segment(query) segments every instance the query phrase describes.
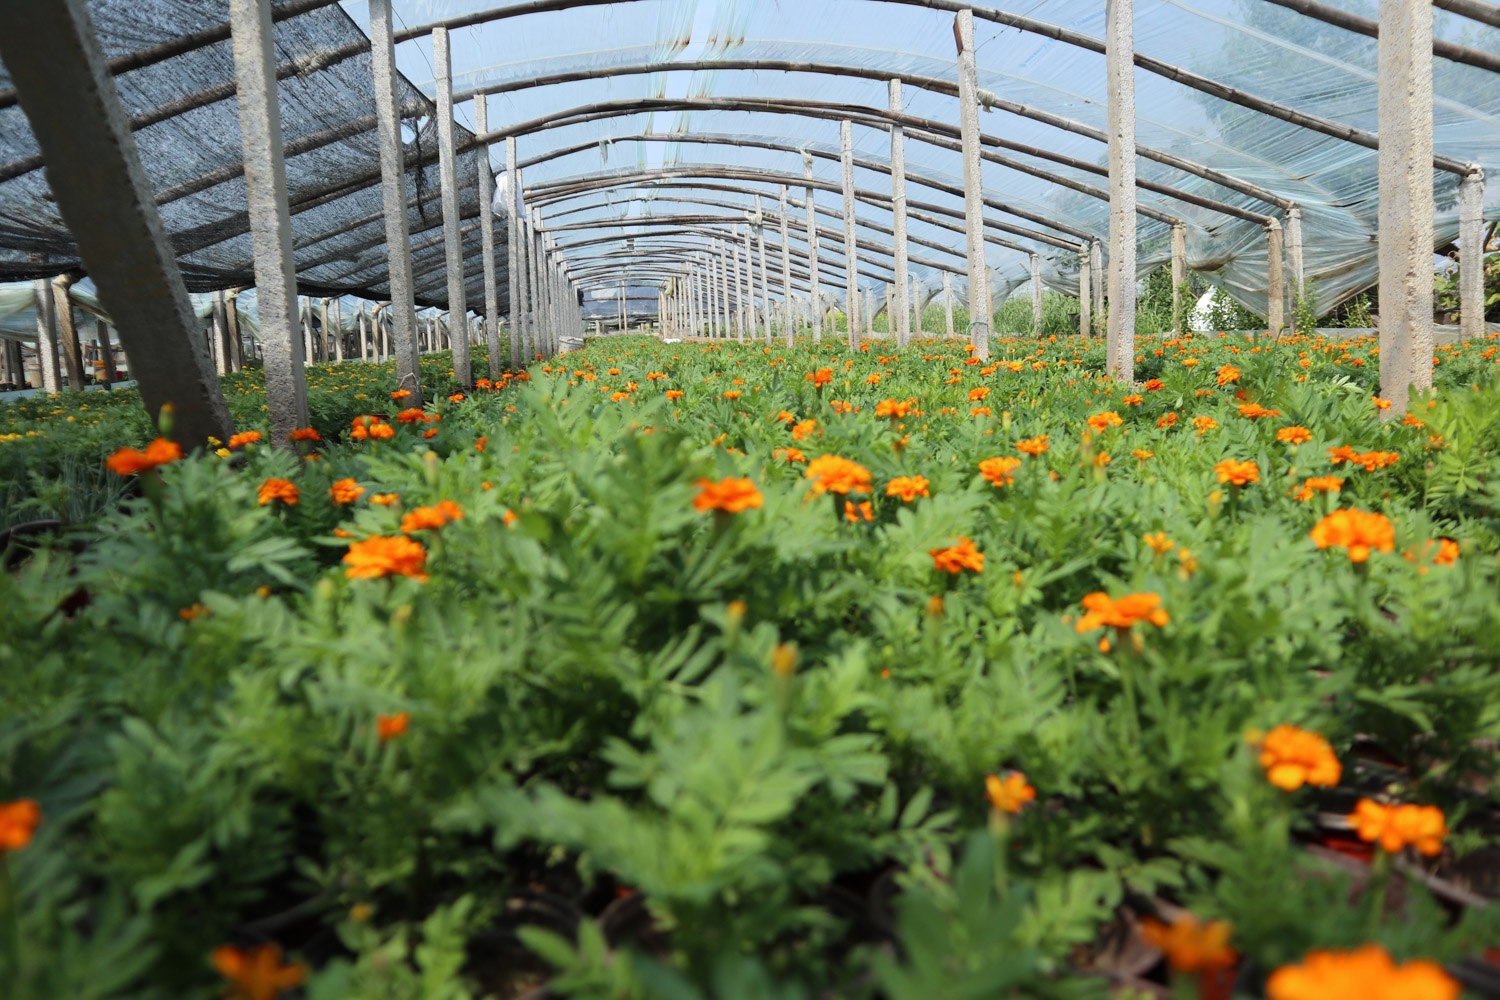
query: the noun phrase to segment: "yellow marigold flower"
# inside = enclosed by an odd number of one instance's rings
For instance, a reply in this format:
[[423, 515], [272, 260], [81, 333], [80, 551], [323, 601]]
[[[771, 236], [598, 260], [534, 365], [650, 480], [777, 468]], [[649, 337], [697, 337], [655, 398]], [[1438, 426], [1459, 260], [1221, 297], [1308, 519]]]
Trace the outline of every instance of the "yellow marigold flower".
[[1258, 465], [1252, 461], [1238, 461], [1227, 459], [1216, 464], [1215, 471], [1219, 482], [1239, 486], [1260, 482]]
[[1414, 960], [1398, 966], [1382, 945], [1371, 943], [1349, 951], [1318, 950], [1308, 953], [1300, 964], [1283, 966], [1273, 972], [1266, 982], [1267, 1000], [1458, 1000], [1463, 989], [1437, 963], [1426, 960]]
[[1349, 816], [1360, 839], [1377, 844], [1388, 853], [1398, 853], [1408, 846], [1414, 847], [1425, 856], [1434, 857], [1441, 853], [1443, 839], [1449, 834], [1443, 812], [1438, 807], [1409, 804], [1388, 805], [1363, 797], [1357, 802], [1354, 813]]
[[1153, 917], [1143, 919], [1140, 926], [1142, 935], [1148, 942], [1162, 951], [1171, 967], [1180, 972], [1204, 972], [1228, 968], [1234, 965], [1238, 959], [1237, 951], [1227, 944], [1232, 934], [1232, 926], [1224, 921], [1211, 921], [1202, 925], [1192, 914], [1184, 914], [1168, 925]]
[[976, 573], [983, 573], [984, 555], [977, 550], [971, 540], [965, 537], [958, 537], [954, 545], [944, 548], [929, 549], [929, 555], [933, 557], [934, 569], [956, 575], [966, 568]]
[[342, 562], [347, 563], [346, 576], [350, 579], [370, 579], [397, 575], [408, 576], [425, 583], [429, 578], [425, 570], [427, 552], [420, 543], [402, 536], [373, 536], [366, 539], [352, 543]]
[[1016, 814], [1036, 798], [1036, 789], [1028, 783], [1024, 774], [1014, 770], [1003, 779], [996, 775], [987, 775], [985, 779], [985, 796], [995, 811]]
[[1350, 508], [1335, 510], [1323, 518], [1309, 534], [1319, 549], [1338, 547], [1347, 549], [1350, 562], [1361, 563], [1367, 561], [1372, 551], [1391, 552], [1394, 547], [1394, 526], [1384, 515]]
[[1013, 472], [1021, 466], [1021, 460], [1013, 457], [1005, 456], [986, 459], [980, 462], [978, 468], [981, 476], [997, 488], [1014, 484]]
[[1294, 791], [1306, 784], [1324, 787], [1337, 786], [1342, 774], [1342, 767], [1330, 744], [1319, 734], [1288, 724], [1282, 724], [1273, 728], [1261, 741], [1259, 761], [1266, 773], [1267, 780], [1276, 787], [1286, 791]]
[[297, 486], [288, 480], [274, 477], [267, 479], [258, 489], [258, 503], [263, 506], [268, 504], [275, 500], [279, 500], [288, 505], [296, 505], [301, 497]]
[[825, 454], [809, 463], [803, 477], [812, 481], [812, 488], [815, 493], [831, 493], [844, 494], [869, 492], [871, 488], [871, 473], [861, 465], [838, 456]]
[[886, 495], [899, 497], [903, 502], [912, 502], [917, 496], [926, 497], [930, 496], [928, 489], [930, 482], [926, 477], [918, 475], [895, 477], [887, 485]]
[[707, 479], [699, 479], [694, 484], [701, 491], [694, 500], [694, 508], [700, 511], [712, 510], [736, 513], [752, 508], [760, 508], [763, 503], [763, 496], [750, 479], [727, 477], [716, 483]]

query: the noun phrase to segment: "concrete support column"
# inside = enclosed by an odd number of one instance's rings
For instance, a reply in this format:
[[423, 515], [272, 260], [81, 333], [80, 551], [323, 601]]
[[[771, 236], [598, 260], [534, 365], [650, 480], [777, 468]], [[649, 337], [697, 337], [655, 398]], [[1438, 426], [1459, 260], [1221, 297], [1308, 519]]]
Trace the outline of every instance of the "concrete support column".
[[788, 216], [787, 190], [785, 185], [781, 185], [779, 191], [780, 232], [781, 246], [782, 284], [784, 323], [784, 342], [787, 347], [793, 346], [795, 334], [795, 319], [792, 294]]
[[1475, 165], [1461, 181], [1459, 191], [1460, 289], [1460, 327], [1462, 340], [1479, 339], [1485, 335], [1484, 244], [1485, 231], [1483, 213], [1484, 173]]
[[1378, 51], [1378, 204], [1379, 320], [1381, 396], [1392, 403], [1384, 417], [1406, 413], [1411, 389], [1426, 390], [1432, 385], [1433, 332], [1432, 328], [1434, 213], [1432, 173], [1433, 145], [1432, 4], [1407, 0], [1380, 0]]
[[[467, 335], [467, 305], [462, 252], [459, 195], [454, 138], [453, 97], [449, 30], [440, 26], [433, 29], [432, 38], [436, 80], [439, 168], [447, 281], [447, 301], [450, 320], [450, 342], [455, 379], [461, 388], [472, 384], [469, 339]], [[484, 103], [482, 94], [475, 103]]]
[[1033, 322], [1033, 337], [1040, 337], [1042, 332], [1042, 286], [1040, 262], [1039, 255], [1032, 253], [1030, 257], [1030, 279], [1032, 300]]
[[235, 372], [243, 371], [244, 365], [244, 347], [239, 323], [238, 296], [243, 289], [239, 287], [235, 287], [228, 290], [226, 294], [226, 316], [229, 332], [231, 352], [231, 370]]
[[756, 216], [758, 221], [755, 228], [761, 288], [761, 320], [764, 324], [766, 342], [770, 343], [772, 338], [771, 325], [771, 296], [764, 235], [764, 221], [759, 196], [756, 195]]
[[308, 363], [316, 363], [317, 357], [311, 327], [311, 308], [310, 299], [306, 297], [300, 297], [301, 306], [300, 311], [302, 330], [303, 351]]
[[211, 353], [217, 373], [222, 375], [228, 372], [227, 361], [228, 326], [223, 290], [217, 290], [213, 293], [211, 305], [211, 324], [212, 334], [210, 340]]
[[958, 53], [958, 76], [968, 260], [970, 342], [976, 349], [975, 354], [981, 360], [988, 360], [991, 316], [989, 273], [985, 255], [983, 211], [983, 183], [979, 136], [977, 67], [974, 46], [973, 13], [968, 9], [958, 12], [955, 31]]
[[1285, 294], [1283, 248], [1283, 234], [1279, 220], [1272, 218], [1267, 224], [1268, 272], [1267, 294], [1268, 298], [1268, 325], [1270, 333], [1274, 336], [1279, 334], [1285, 324]]
[[[502, 362], [499, 335], [500, 326], [493, 203], [494, 190], [489, 143], [481, 143], [476, 151], [479, 193], [485, 320], [485, 339], [488, 356], [488, 370], [491, 381], [497, 381], [507, 366]], [[474, 97], [475, 131], [482, 136], [488, 131], [487, 112], [487, 95], [480, 94]], [[520, 362], [513, 349], [508, 360], [512, 368]]]
[[844, 245], [846, 265], [846, 299], [848, 310], [848, 343], [851, 350], [858, 350], [861, 340], [859, 330], [858, 259], [853, 168], [852, 123], [846, 120], [841, 123], [841, 158], [844, 219]]
[[1291, 294], [1294, 310], [1307, 291], [1305, 280], [1301, 210], [1294, 204], [1285, 213], [1285, 236], [1287, 260], [1292, 282]]
[[362, 300], [360, 304], [357, 322], [361, 361], [366, 363], [369, 359], [369, 344], [366, 307], [366, 303]]
[[319, 348], [319, 352], [323, 360], [327, 362], [332, 360], [332, 355], [330, 337], [329, 310], [329, 298], [323, 296], [319, 301], [319, 312], [318, 316], [319, 328], [317, 339]]
[[41, 375], [41, 387], [46, 393], [55, 394], [62, 391], [62, 375], [56, 326], [55, 302], [48, 279], [35, 279], [33, 286], [34, 298], [37, 317], [37, 338], [38, 364]]
[[1186, 226], [1178, 222], [1171, 227], [1171, 271], [1173, 331], [1176, 338], [1184, 337], [1185, 317], [1186, 310], [1183, 300], [1186, 278]]
[[531, 265], [532, 317], [534, 341], [537, 345], [538, 352], [549, 358], [553, 354], [551, 334], [545, 322], [547, 299], [547, 290], [543, 281], [543, 271], [545, 264], [545, 253], [538, 231], [541, 225], [539, 209], [533, 206], [528, 209], [528, 252]]
[[[894, 301], [892, 306], [893, 314], [888, 317], [897, 346], [904, 347], [911, 339], [910, 311], [908, 297], [909, 280], [908, 257], [906, 181], [904, 159], [904, 128], [894, 124], [891, 128], [891, 155], [894, 267]], [[889, 83], [889, 110], [898, 114], [903, 111], [903, 104], [900, 79], [892, 79]]]
[[943, 282], [943, 288], [945, 319], [945, 335], [950, 338], [954, 336], [953, 307], [953, 300], [951, 284], [951, 273], [944, 271]]
[[345, 360], [344, 328], [342, 324], [341, 307], [341, 298], [336, 297], [332, 301], [332, 319], [335, 348], [335, 360], [341, 362]]
[[[822, 337], [822, 316], [819, 267], [819, 243], [815, 208], [814, 189], [807, 186], [805, 197], [806, 219], [805, 230], [808, 247], [810, 282], [810, 315], [812, 323], [812, 336], [815, 343], [820, 342]], [[803, 156], [804, 178], [812, 179], [812, 156], [804, 151]]]
[[115, 364], [113, 348], [111, 342], [108, 324], [102, 320], [96, 320], [96, 337], [99, 344], [102, 382], [107, 386], [115, 380], [114, 375]]
[[1079, 290], [1078, 294], [1079, 312], [1079, 335], [1090, 336], [1092, 324], [1092, 285], [1090, 255], [1086, 248], [1078, 253], [1079, 275]]
[[742, 284], [739, 232], [739, 226], [731, 226], [731, 238], [727, 245], [731, 266], [733, 292], [736, 306], [735, 323], [736, 338], [741, 344], [745, 341], [748, 323], [747, 307], [749, 302], [744, 289], [749, 282], [748, 267]]
[[76, 325], [70, 290], [73, 284], [83, 276], [83, 272], [74, 270], [59, 275], [52, 279], [51, 286], [64, 366], [69, 380], [69, 391], [76, 392], [82, 391], [84, 380], [82, 353]]
[[391, 0], [369, 0], [370, 36], [381, 164], [383, 204], [388, 254], [389, 286], [391, 297], [390, 321], [398, 385], [414, 394], [406, 401], [415, 407], [423, 404], [415, 336], [415, 307], [413, 294], [404, 156], [396, 91], [396, 77]]
[[525, 348], [523, 324], [524, 308], [524, 282], [522, 278], [522, 243], [518, 236], [519, 231], [518, 208], [520, 193], [520, 182], [517, 164], [516, 139], [508, 136], [505, 141], [506, 177], [506, 190], [504, 197], [507, 228], [507, 282], [510, 325], [511, 356], [513, 367], [520, 367], [529, 362], [530, 357]]
[[1110, 223], [1109, 227], [1110, 253], [1106, 282], [1109, 305], [1107, 321], [1107, 372], [1123, 382], [1134, 382], [1137, 233], [1135, 110], [1133, 27], [1133, 0], [1107, 0], [1105, 40]]

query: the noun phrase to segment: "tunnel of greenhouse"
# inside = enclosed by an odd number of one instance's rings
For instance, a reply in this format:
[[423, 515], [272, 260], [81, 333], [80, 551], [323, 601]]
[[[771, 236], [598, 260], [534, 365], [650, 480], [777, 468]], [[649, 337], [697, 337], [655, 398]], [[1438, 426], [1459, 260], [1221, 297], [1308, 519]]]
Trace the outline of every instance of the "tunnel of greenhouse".
[[864, 1000], [1158, 998], [1165, 1000], [1500, 1000], [1500, 5], [1490, 0], [295, 0], [29, 0], [0, 7], [0, 995], [18, 1000], [375, 1000]]

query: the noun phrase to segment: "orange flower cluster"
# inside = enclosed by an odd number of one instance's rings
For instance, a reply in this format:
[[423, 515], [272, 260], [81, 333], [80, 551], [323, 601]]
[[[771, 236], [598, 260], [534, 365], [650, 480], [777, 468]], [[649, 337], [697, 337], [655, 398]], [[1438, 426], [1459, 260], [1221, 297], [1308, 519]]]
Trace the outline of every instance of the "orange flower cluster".
[[290, 506], [298, 504], [300, 497], [300, 492], [294, 483], [286, 479], [273, 477], [267, 479], [258, 489], [258, 504], [264, 506], [274, 501], [278, 500]]
[[1114, 411], [1105, 411], [1100, 413], [1089, 416], [1086, 421], [1088, 426], [1094, 430], [1100, 432], [1122, 424], [1124, 420]]
[[918, 476], [902, 476], [893, 478], [887, 485], [886, 495], [899, 497], [904, 502], [912, 502], [917, 496], [926, 497], [930, 496], [928, 488], [930, 483], [926, 477]]
[[352, 543], [342, 562], [347, 563], [346, 576], [350, 579], [372, 579], [390, 576], [408, 576], [424, 583], [430, 579], [425, 571], [427, 553], [421, 544], [403, 536], [374, 536]]
[[810, 438], [817, 429], [817, 421], [813, 418], [795, 423], [792, 429], [792, 436], [793, 440], [805, 440]]
[[356, 480], [349, 478], [344, 478], [336, 481], [330, 486], [328, 492], [334, 503], [341, 505], [353, 503], [365, 492], [364, 488], [359, 486]]
[[871, 488], [871, 474], [868, 469], [854, 462], [837, 456], [826, 454], [809, 463], [803, 477], [812, 481], [813, 493], [834, 493], [844, 495], [851, 493], [868, 493]]
[[1239, 412], [1241, 416], [1251, 419], [1258, 419], [1281, 415], [1279, 410], [1268, 409], [1257, 403], [1244, 403], [1238, 407]]
[[1274, 971], [1265, 983], [1267, 1000], [1457, 1000], [1463, 990], [1435, 961], [1414, 960], [1398, 966], [1387, 951], [1379, 944], [1367, 944], [1357, 949], [1346, 951], [1319, 950], [1308, 953], [1300, 964], [1284, 966]]
[[805, 454], [799, 449], [787, 447], [778, 448], [773, 451], [773, 457], [785, 459], [788, 463], [805, 463], [806, 459]]
[[707, 479], [698, 479], [695, 484], [701, 491], [694, 500], [694, 508], [700, 511], [712, 510], [736, 513], [752, 508], [760, 508], [763, 504], [763, 496], [750, 479], [727, 477], [716, 483]]
[[971, 540], [965, 537], [958, 537], [954, 545], [944, 548], [929, 549], [929, 554], [934, 560], [934, 569], [956, 575], [966, 568], [975, 573], [983, 573], [984, 555], [977, 550]]
[[845, 518], [850, 522], [874, 521], [873, 506], [870, 501], [861, 502], [857, 505], [852, 501], [845, 500], [844, 509]]
[[122, 448], [113, 453], [106, 461], [107, 468], [121, 476], [127, 476], [140, 473], [181, 459], [183, 455], [180, 445], [163, 437], [158, 437], [142, 451], [132, 448]]
[[1221, 387], [1240, 380], [1242, 374], [1241, 370], [1232, 365], [1226, 364], [1219, 369], [1216, 376], [1216, 384]]
[[1250, 461], [1238, 461], [1227, 459], [1215, 464], [1215, 472], [1220, 483], [1228, 483], [1234, 486], [1242, 486], [1253, 483], [1258, 483], [1260, 476], [1257, 463]]
[[287, 436], [294, 441], [322, 441], [321, 437], [318, 431], [314, 428], [310, 427], [293, 429]]
[[1336, 786], [1342, 777], [1341, 764], [1327, 740], [1319, 734], [1288, 724], [1275, 726], [1260, 742], [1259, 764], [1265, 769], [1267, 780], [1274, 786], [1286, 791], [1294, 791], [1306, 784], [1324, 787]]
[[985, 779], [986, 797], [994, 811], [1015, 814], [1021, 812], [1024, 807], [1036, 799], [1036, 789], [1028, 783], [1024, 774], [1014, 770], [1003, 779], [996, 775], [987, 775]]
[[1344, 481], [1341, 477], [1329, 476], [1307, 478], [1299, 489], [1290, 493], [1294, 498], [1301, 501], [1308, 501], [1317, 493], [1339, 493]]
[[378, 714], [376, 720], [376, 734], [379, 742], [382, 746], [403, 735], [409, 730], [410, 714], [406, 710], [393, 714]]
[[1394, 548], [1394, 526], [1384, 515], [1350, 508], [1335, 510], [1323, 518], [1309, 534], [1319, 549], [1338, 547], [1347, 549], [1350, 561], [1356, 563], [1366, 562], [1372, 551], [1391, 552]]
[[684, 396], [684, 392], [682, 390], [670, 389], [663, 394], [669, 400], [675, 400], [680, 399]]
[[1394, 854], [1409, 846], [1414, 847], [1424, 856], [1434, 857], [1441, 853], [1442, 843], [1448, 832], [1444, 813], [1438, 807], [1409, 804], [1388, 805], [1363, 797], [1356, 804], [1355, 811], [1349, 818], [1361, 840], [1378, 844], [1385, 851]]
[[1192, 423], [1199, 437], [1211, 430], [1216, 429], [1219, 425], [1214, 419], [1205, 415], [1194, 416]]
[[1013, 472], [1021, 466], [1021, 460], [1013, 457], [1006, 456], [986, 459], [981, 461], [978, 467], [981, 477], [996, 487], [1008, 486], [1014, 484]]
[[1301, 444], [1311, 440], [1312, 434], [1307, 428], [1299, 425], [1294, 425], [1282, 428], [1276, 432], [1276, 440], [1282, 443]]
[[452, 501], [444, 499], [434, 506], [420, 506], [403, 515], [400, 528], [403, 534], [409, 534], [422, 530], [436, 530], [450, 522], [462, 519], [465, 515], [459, 505]]
[[1363, 466], [1366, 471], [1377, 471], [1394, 464], [1400, 459], [1399, 453], [1376, 451], [1361, 453], [1346, 445], [1329, 448], [1329, 458], [1331, 463], [1337, 465], [1346, 462]]
[[917, 402], [915, 398], [910, 398], [904, 401], [898, 401], [894, 399], [888, 399], [878, 402], [875, 411], [877, 417], [884, 417], [894, 419], [902, 419], [910, 415], [917, 416], [921, 414], [917, 408]]
[[1080, 602], [1087, 612], [1076, 622], [1076, 632], [1081, 633], [1103, 626], [1112, 626], [1118, 629], [1127, 629], [1139, 622], [1147, 622], [1158, 627], [1164, 627], [1170, 620], [1168, 613], [1160, 607], [1161, 597], [1153, 593], [1139, 593], [1127, 595], [1117, 600], [1102, 591], [1086, 595]]
[[31, 799], [22, 799], [0, 804], [0, 859], [6, 853], [23, 849], [30, 843], [42, 820], [42, 813], [38, 803]]
[[395, 433], [394, 428], [387, 424], [381, 422], [381, 418], [377, 416], [361, 416], [353, 418], [350, 437], [354, 440], [377, 439], [387, 439], [393, 437]]
[[258, 431], [249, 431], [233, 434], [229, 440], [227, 446], [232, 449], [245, 445], [259, 443], [262, 439], [262, 434]]
[[804, 380], [812, 382], [816, 388], [820, 389], [824, 385], [832, 381], [834, 377], [833, 369], [829, 368], [821, 368], [813, 372], [808, 374]]
[[274, 1000], [284, 990], [295, 988], [303, 983], [307, 974], [307, 968], [299, 964], [282, 964], [282, 951], [276, 944], [266, 944], [247, 951], [227, 945], [214, 949], [211, 956], [212, 965], [229, 982], [229, 995], [245, 1000]]
[[1153, 917], [1146, 917], [1141, 922], [1140, 927], [1143, 938], [1164, 953], [1170, 966], [1180, 972], [1204, 972], [1232, 967], [1238, 961], [1238, 954], [1228, 943], [1232, 933], [1232, 926], [1224, 921], [1216, 920], [1201, 924], [1192, 914], [1184, 914], [1168, 925]]
[[1035, 457], [1046, 453], [1050, 447], [1049, 435], [1042, 435], [1037, 437], [1022, 440], [1017, 442], [1016, 447], [1021, 453]]

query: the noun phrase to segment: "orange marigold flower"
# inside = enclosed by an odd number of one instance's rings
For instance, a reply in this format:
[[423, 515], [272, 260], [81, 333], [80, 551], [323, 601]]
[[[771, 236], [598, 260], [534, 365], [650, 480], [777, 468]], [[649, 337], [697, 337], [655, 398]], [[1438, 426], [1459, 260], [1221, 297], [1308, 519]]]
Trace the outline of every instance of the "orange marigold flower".
[[812, 488], [815, 493], [834, 493], [841, 494], [870, 492], [871, 486], [871, 473], [861, 465], [838, 456], [826, 454], [809, 463], [803, 477], [812, 480]]
[[1438, 552], [1433, 558], [1433, 562], [1438, 565], [1454, 565], [1460, 556], [1460, 546], [1454, 540], [1446, 538], [1437, 539], [1438, 547]]
[[1141, 932], [1145, 940], [1162, 951], [1173, 969], [1182, 972], [1203, 972], [1232, 967], [1238, 959], [1237, 953], [1228, 943], [1232, 933], [1232, 926], [1226, 922], [1217, 920], [1202, 924], [1192, 914], [1184, 914], [1168, 925], [1153, 917], [1146, 917], [1141, 922]]
[[247, 431], [232, 435], [228, 442], [228, 447], [232, 449], [245, 445], [259, 443], [262, 439], [262, 434], [258, 431]]
[[1029, 803], [1036, 799], [1036, 789], [1028, 783], [1024, 774], [1015, 770], [1002, 779], [993, 773], [985, 777], [985, 795], [994, 811], [1014, 814], [1019, 813]]
[[1341, 491], [1341, 487], [1344, 481], [1342, 478], [1333, 476], [1322, 476], [1320, 477], [1310, 477], [1305, 480], [1301, 488], [1292, 494], [1296, 500], [1306, 501], [1311, 499], [1315, 493], [1336, 493]]
[[1139, 460], [1143, 462], [1148, 459], [1154, 457], [1154, 452], [1144, 449], [1135, 449], [1130, 453]]
[[1087, 612], [1079, 618], [1075, 627], [1078, 634], [1103, 626], [1112, 626], [1118, 629], [1128, 629], [1137, 622], [1147, 622], [1158, 627], [1164, 627], [1170, 620], [1168, 613], [1159, 607], [1161, 600], [1159, 595], [1152, 593], [1139, 593], [1127, 595], [1117, 600], [1110, 598], [1107, 593], [1100, 591], [1085, 596], [1080, 602]]
[[1142, 404], [1144, 397], [1138, 394], [1124, 396], [1121, 401], [1123, 405], [1138, 406]]
[[294, 441], [322, 441], [321, 437], [319, 433], [315, 428], [309, 427], [293, 429], [287, 436]]
[[694, 507], [700, 511], [713, 510], [736, 513], [752, 508], [760, 508], [763, 504], [763, 496], [749, 478], [727, 477], [716, 483], [707, 479], [698, 479], [695, 484], [701, 491], [694, 500]]
[[1350, 562], [1361, 563], [1367, 561], [1372, 551], [1391, 552], [1394, 547], [1394, 526], [1384, 515], [1350, 508], [1335, 510], [1323, 518], [1309, 534], [1319, 549], [1334, 547], [1347, 548]]
[[1021, 460], [1013, 457], [1006, 456], [986, 459], [981, 461], [978, 466], [981, 477], [996, 487], [1008, 486], [1014, 484], [1013, 472], [1021, 466]]
[[135, 474], [180, 460], [183, 455], [180, 445], [163, 437], [158, 437], [142, 451], [132, 448], [121, 448], [111, 455], [106, 461], [107, 468], [119, 475], [126, 476]]
[[347, 564], [346, 575], [349, 579], [370, 579], [398, 575], [411, 577], [425, 583], [429, 578], [425, 571], [427, 552], [417, 541], [401, 536], [374, 536], [352, 544], [342, 560]]
[[23, 799], [0, 804], [0, 860], [5, 853], [20, 850], [28, 846], [42, 821], [42, 813], [38, 803], [31, 799]]
[[820, 368], [806, 376], [805, 381], [813, 382], [815, 388], [820, 388], [833, 380], [834, 374], [832, 368]]
[[877, 403], [875, 412], [877, 417], [885, 417], [895, 419], [905, 418], [913, 409], [912, 401], [898, 401], [894, 399], [887, 399]]
[[258, 489], [258, 503], [263, 506], [268, 504], [274, 500], [279, 500], [288, 505], [296, 505], [300, 498], [300, 492], [295, 484], [284, 478], [268, 478]]
[[781, 410], [770, 418], [770, 422], [788, 424], [788, 425], [796, 423], [796, 416], [790, 412], [785, 410]]
[[401, 525], [401, 532], [408, 534], [418, 530], [435, 529], [440, 528], [450, 522], [462, 519], [464, 514], [460, 506], [451, 500], [443, 500], [433, 506], [418, 506], [404, 516]]
[[806, 459], [805, 454], [799, 449], [788, 447], [774, 449], [773, 454], [773, 458], [782, 458], [791, 463], [805, 463]]
[[396, 416], [398, 421], [402, 423], [412, 423], [426, 420], [426, 414], [421, 408], [407, 408], [398, 412]]
[[1349, 951], [1317, 950], [1308, 953], [1300, 964], [1283, 966], [1275, 970], [1265, 983], [1267, 1000], [1458, 1000], [1462, 990], [1460, 984], [1449, 976], [1438, 963], [1426, 960], [1413, 960], [1398, 966], [1382, 945], [1371, 943]]
[[461, 393], [456, 393], [448, 396], [448, 402], [456, 404], [462, 402], [467, 397]]
[[1158, 555], [1163, 555], [1172, 550], [1175, 544], [1162, 530], [1142, 536], [1144, 543]]
[[401, 389], [390, 393], [390, 399], [397, 401], [408, 398], [414, 394], [409, 390]]
[[1280, 411], [1263, 407], [1260, 403], [1242, 403], [1238, 408], [1240, 415], [1247, 418], [1254, 419], [1276, 416], [1280, 416]]
[[508, 527], [512, 526], [518, 519], [518, 515], [512, 510], [506, 509], [503, 515], [502, 519], [505, 526]]
[[681, 399], [684, 395], [683, 390], [669, 389], [664, 394], [667, 399], [672, 400]]
[[1319, 734], [1288, 724], [1282, 724], [1273, 728], [1261, 739], [1259, 762], [1265, 771], [1267, 780], [1276, 787], [1286, 791], [1294, 791], [1306, 784], [1324, 787], [1337, 786], [1342, 774], [1341, 764], [1327, 740]]
[[211, 956], [212, 965], [229, 982], [229, 994], [241, 1000], [274, 1000], [282, 991], [300, 986], [306, 978], [307, 968], [299, 964], [283, 964], [281, 948], [273, 943], [246, 950], [226, 945], [214, 949]]
[[934, 560], [934, 569], [956, 575], [966, 568], [978, 574], [983, 571], [984, 555], [977, 550], [971, 540], [965, 537], [958, 537], [954, 545], [944, 548], [929, 549], [929, 554]]
[[845, 500], [844, 511], [846, 519], [851, 522], [870, 521], [874, 520], [873, 507], [871, 501], [863, 501], [856, 505], [853, 501]]
[[971, 410], [971, 416], [987, 416], [992, 415], [992, 409], [989, 407], [973, 407]]
[[[735, 389], [737, 390], [729, 390], [722, 393], [723, 398], [730, 400], [737, 400], [742, 394], [742, 390]], [[624, 394], [616, 394], [620, 396]]]
[[1330, 463], [1336, 465], [1348, 462], [1360, 463], [1360, 454], [1348, 445], [1341, 445], [1328, 449]]
[[373, 494], [369, 501], [374, 505], [387, 506], [399, 502], [401, 496], [397, 493]]
[[1175, 425], [1178, 421], [1179, 417], [1175, 412], [1170, 412], [1158, 418], [1157, 425], [1158, 429], [1167, 429]]
[[805, 440], [811, 437], [814, 432], [817, 428], [817, 422], [814, 418], [795, 423], [792, 429], [792, 436], [793, 440]]
[[409, 728], [410, 714], [406, 711], [393, 714], [378, 714], [376, 720], [376, 732], [379, 743], [383, 745], [405, 734]]
[[1240, 380], [1242, 374], [1239, 368], [1229, 364], [1225, 364], [1219, 369], [1216, 376], [1217, 385], [1221, 387]]
[[1377, 396], [1372, 396], [1371, 399], [1377, 409], [1384, 410], [1390, 409], [1391, 405], [1391, 401], [1383, 399]]
[[1443, 812], [1438, 807], [1409, 804], [1386, 805], [1363, 797], [1357, 802], [1354, 813], [1349, 816], [1360, 839], [1376, 844], [1389, 853], [1398, 853], [1408, 846], [1414, 847], [1425, 856], [1434, 857], [1441, 853], [1443, 839], [1449, 834]]
[[350, 477], [333, 482], [328, 491], [330, 496], [336, 504], [342, 505], [355, 502], [366, 490]]
[[1143, 383], [1142, 387], [1145, 391], [1150, 392], [1158, 391], [1164, 388], [1164, 384], [1161, 380], [1153, 378]]
[[868, 384], [873, 385], [881, 383], [881, 376], [877, 373], [872, 373], [866, 376], [865, 383]]
[[1292, 425], [1278, 430], [1276, 434], [1276, 440], [1283, 443], [1300, 444], [1311, 440], [1312, 434], [1307, 428], [1299, 425]]
[[1396, 463], [1400, 457], [1398, 452], [1371, 451], [1360, 454], [1354, 461], [1362, 465], [1366, 471], [1376, 471], [1387, 467]]
[[917, 496], [926, 497], [930, 496], [928, 489], [930, 482], [926, 477], [918, 475], [894, 477], [887, 485], [886, 495], [899, 497], [903, 502], [912, 502]]
[[1209, 430], [1216, 429], [1219, 425], [1215, 420], [1205, 415], [1201, 415], [1193, 418], [1192, 424], [1200, 437]]
[[648, 372], [646, 376], [647, 381], [662, 380], [668, 377], [665, 373], [659, 372]]
[[1215, 464], [1215, 472], [1220, 483], [1228, 483], [1235, 486], [1242, 486], [1252, 483], [1258, 483], [1260, 475], [1257, 463], [1250, 461], [1238, 461], [1227, 459]]
[[985, 399], [990, 393], [990, 388], [981, 386], [969, 389], [968, 397], [969, 401], [974, 402]]
[[1036, 437], [1019, 441], [1016, 445], [1017, 450], [1027, 455], [1040, 456], [1050, 449], [1049, 435], [1041, 435]]
[[1101, 451], [1095, 454], [1092, 459], [1092, 465], [1097, 468], [1102, 468], [1112, 462], [1111, 456], [1106, 452]]
[[368, 431], [368, 436], [373, 439], [387, 439], [392, 438], [395, 434], [395, 430], [391, 425], [383, 423], [376, 423], [369, 426]]
[[1200, 363], [1199, 359], [1190, 357], [1181, 362], [1186, 367], [1195, 367]]
[[1100, 413], [1092, 415], [1087, 418], [1087, 425], [1095, 431], [1102, 431], [1119, 425], [1123, 422], [1121, 417], [1115, 411], [1105, 411]]

